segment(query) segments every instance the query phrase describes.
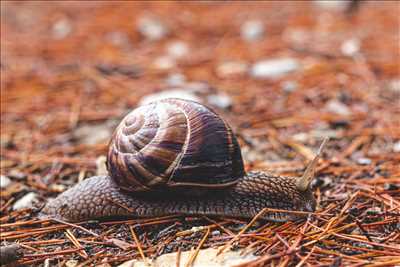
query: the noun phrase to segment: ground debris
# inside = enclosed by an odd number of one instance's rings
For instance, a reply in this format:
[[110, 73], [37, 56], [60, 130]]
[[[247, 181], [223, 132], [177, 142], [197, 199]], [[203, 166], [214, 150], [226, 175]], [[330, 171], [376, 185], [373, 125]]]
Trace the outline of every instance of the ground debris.
[[[400, 187], [399, 64], [398, 2], [350, 1], [358, 5], [351, 12], [330, 6], [324, 1], [291, 3], [270, 1], [253, 3], [194, 2], [183, 5], [176, 2], [108, 2], [104, 1], [56, 3], [2, 1], [1, 6], [2, 45], [1, 78], [1, 145], [0, 240], [3, 247], [9, 242], [18, 243], [24, 250], [24, 255], [15, 262], [22, 266], [116, 266], [130, 260], [153, 259], [172, 252], [184, 264], [184, 256], [229, 245], [239, 258], [254, 255], [252, 266], [358, 266], [399, 266]], [[323, 138], [331, 138], [318, 166], [314, 187], [318, 205], [315, 214], [302, 221], [275, 223], [259, 221], [248, 227], [249, 220], [230, 218], [168, 216], [156, 218], [70, 223], [38, 217], [40, 206], [77, 182], [93, 175], [106, 173], [105, 160], [109, 138], [122, 117], [142, 103], [166, 96], [185, 97], [207, 104], [224, 118], [238, 136], [247, 170], [260, 169], [290, 176], [301, 174]], [[25, 205], [16, 209], [26, 196], [36, 196], [37, 206]]]

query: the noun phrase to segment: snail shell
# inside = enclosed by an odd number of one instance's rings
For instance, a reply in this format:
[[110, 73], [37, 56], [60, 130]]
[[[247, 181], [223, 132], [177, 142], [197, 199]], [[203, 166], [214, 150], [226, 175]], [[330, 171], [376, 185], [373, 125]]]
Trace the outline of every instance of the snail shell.
[[84, 180], [47, 203], [41, 212], [44, 217], [54, 217], [70, 221], [78, 221], [103, 218], [112, 218], [128, 216], [141, 217], [160, 216], [174, 214], [213, 215], [251, 218], [266, 207], [281, 210], [267, 213], [261, 218], [274, 221], [283, 221], [298, 218], [298, 214], [283, 211], [301, 211], [310, 212], [315, 210], [316, 202], [310, 185], [314, 175], [316, 165], [327, 140], [323, 142], [317, 154], [301, 177], [284, 177], [258, 171], [244, 172], [240, 147], [230, 127], [211, 110], [196, 102], [177, 99], [165, 99], [137, 108], [125, 117], [114, 133], [109, 145], [107, 166], [109, 174], [105, 176], [95, 176]]
[[226, 122], [210, 109], [196, 102], [178, 99], [165, 99], [138, 108], [129, 113], [121, 122], [115, 131], [109, 145], [107, 164], [108, 172], [122, 190], [132, 192], [166, 190], [190, 193], [195, 191], [201, 194], [201, 189], [214, 188], [222, 189], [234, 185], [240, 177], [244, 176], [244, 168], [242, 160], [241, 151], [236, 138], [231, 129]]

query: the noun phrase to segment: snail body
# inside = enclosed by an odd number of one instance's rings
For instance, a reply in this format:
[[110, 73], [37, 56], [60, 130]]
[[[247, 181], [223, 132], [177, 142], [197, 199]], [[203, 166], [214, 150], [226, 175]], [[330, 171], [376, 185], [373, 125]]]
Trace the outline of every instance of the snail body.
[[[149, 217], [173, 214], [214, 215], [249, 218], [254, 216], [264, 208], [269, 208], [293, 211], [314, 211], [316, 204], [310, 185], [319, 156], [325, 141], [321, 146], [317, 155], [309, 165], [302, 177], [284, 177], [256, 171], [245, 173], [240, 148], [235, 136], [227, 123], [215, 113], [199, 103], [178, 99], [165, 99], [137, 108], [125, 117], [115, 131], [110, 141], [107, 162], [108, 175], [88, 178], [61, 194], [55, 199], [48, 202], [42, 211], [42, 215], [54, 217], [69, 221], [80, 221], [93, 219], [127, 217]], [[293, 213], [277, 212], [268, 212], [262, 218], [273, 221], [284, 221], [294, 219], [300, 216]]]

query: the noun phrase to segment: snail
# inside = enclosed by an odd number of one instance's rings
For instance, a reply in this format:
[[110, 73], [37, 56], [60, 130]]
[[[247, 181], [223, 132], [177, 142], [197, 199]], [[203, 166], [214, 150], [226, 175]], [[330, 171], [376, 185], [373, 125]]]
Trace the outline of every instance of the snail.
[[[308, 166], [302, 177], [285, 177], [258, 171], [245, 172], [240, 148], [237, 140], [230, 126], [212, 110], [197, 102], [172, 98], [157, 101], [137, 108], [129, 113], [121, 122], [114, 132], [109, 144], [107, 158], [108, 175], [87, 178], [48, 202], [42, 210], [42, 216], [54, 217], [68, 221], [78, 221], [124, 217], [151, 217], [173, 214], [196, 215], [211, 215], [250, 218], [254, 216], [264, 208], [270, 208], [283, 210], [313, 212], [316, 204], [310, 184], [314, 176], [314, 170], [326, 140], [322, 144], [316, 156]], [[266, 220], [275, 221], [293, 220], [303, 215], [281, 211], [267, 212], [262, 218]]]

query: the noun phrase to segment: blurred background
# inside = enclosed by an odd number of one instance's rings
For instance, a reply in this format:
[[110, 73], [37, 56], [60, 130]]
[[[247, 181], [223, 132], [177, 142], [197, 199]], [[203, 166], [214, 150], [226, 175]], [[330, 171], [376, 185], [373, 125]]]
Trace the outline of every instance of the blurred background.
[[[290, 2], [286, 1], [266, 2], [105, 2], [23, 2], [1, 1], [1, 118], [2, 167], [11, 167], [15, 160], [42, 160], [57, 155], [91, 159], [82, 163], [91, 166], [95, 157], [104, 152], [113, 128], [127, 112], [138, 105], [161, 97], [174, 96], [194, 99], [213, 107], [226, 118], [240, 136], [246, 153], [246, 145], [255, 146], [248, 158], [248, 162], [281, 160], [283, 147], [278, 144], [294, 142], [314, 144], [316, 139], [326, 136], [336, 138], [359, 135], [371, 131], [386, 143], [378, 148], [392, 152], [399, 131], [395, 127], [395, 115], [399, 115], [399, 2], [356, 2], [332, 1]], [[394, 149], [400, 150], [398, 142]], [[338, 148], [347, 145], [338, 143]], [[297, 155], [288, 153], [289, 158]]]
[[[312, 157], [322, 138], [331, 137], [316, 183], [319, 206], [338, 213], [351, 195], [358, 215], [370, 221], [383, 219], [383, 210], [392, 210], [398, 194], [400, 151], [400, 47], [400, 4], [396, 1], [315, 1], [225, 2], [203, 1], [199, 2], [161, 1], [148, 2], [64, 1], [1, 1], [1, 194], [0, 223], [9, 223], [27, 220], [35, 216], [31, 209], [35, 203], [43, 203], [82, 179], [97, 173], [104, 173], [104, 157], [110, 136], [122, 117], [138, 105], [164, 97], [180, 97], [199, 101], [211, 107], [227, 120], [239, 137], [247, 169], [258, 168], [292, 175], [301, 173], [305, 165]], [[376, 232], [386, 241], [393, 237], [392, 218]], [[16, 239], [26, 244], [37, 239], [53, 239], [53, 235]], [[14, 239], [13, 227], [0, 240]], [[365, 199], [372, 192], [382, 192], [384, 201], [376, 196]], [[365, 191], [362, 199], [353, 198], [358, 190]], [[90, 244], [92, 251], [100, 251], [96, 244]], [[53, 251], [55, 247], [50, 245], [42, 251]], [[370, 260], [375, 251], [364, 256]], [[330, 255], [325, 263], [333, 264]], [[378, 216], [371, 219], [369, 211]]]

